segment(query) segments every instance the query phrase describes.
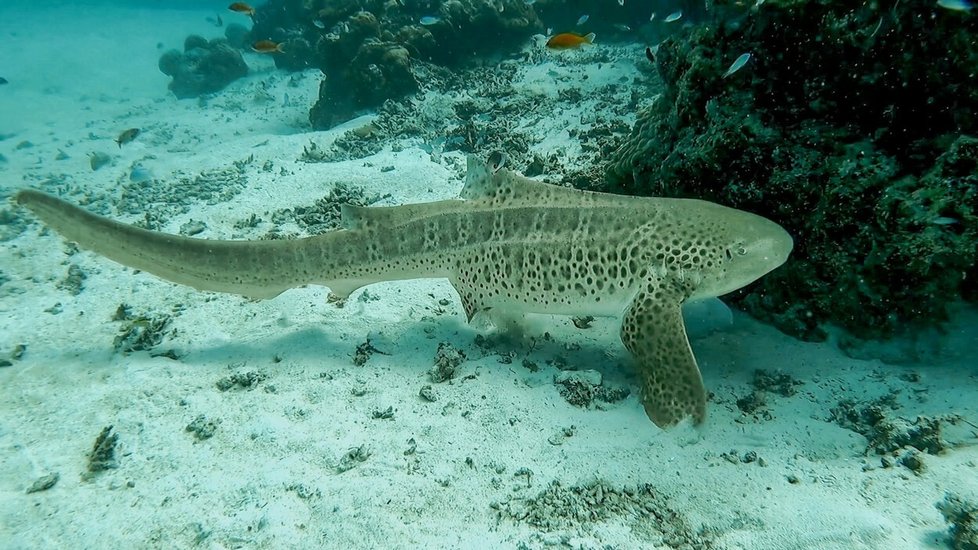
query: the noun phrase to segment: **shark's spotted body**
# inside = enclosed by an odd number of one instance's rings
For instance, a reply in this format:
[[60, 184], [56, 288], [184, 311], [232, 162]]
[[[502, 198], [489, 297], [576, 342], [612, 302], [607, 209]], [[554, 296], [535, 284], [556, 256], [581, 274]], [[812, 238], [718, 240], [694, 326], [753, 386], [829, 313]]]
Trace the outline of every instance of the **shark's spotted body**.
[[504, 169], [493, 172], [471, 157], [461, 199], [390, 207], [344, 207], [344, 230], [296, 240], [226, 241], [195, 239], [149, 231], [98, 216], [38, 191], [20, 191], [16, 199], [68, 239], [122, 264], [200, 289], [267, 299], [296, 286], [321, 283], [342, 297], [363, 286], [380, 281], [447, 277], [458, 291], [468, 318], [483, 312], [498, 320], [529, 312], [622, 317], [621, 340], [634, 357], [642, 386], [642, 402], [650, 418], [659, 426], [669, 426], [689, 416], [697, 423], [705, 418], [706, 391], [686, 336], [681, 311], [683, 301], [725, 294], [751, 282], [785, 262], [793, 241], [780, 226], [759, 216], [699, 200], [632, 197], [582, 191], [540, 183]]

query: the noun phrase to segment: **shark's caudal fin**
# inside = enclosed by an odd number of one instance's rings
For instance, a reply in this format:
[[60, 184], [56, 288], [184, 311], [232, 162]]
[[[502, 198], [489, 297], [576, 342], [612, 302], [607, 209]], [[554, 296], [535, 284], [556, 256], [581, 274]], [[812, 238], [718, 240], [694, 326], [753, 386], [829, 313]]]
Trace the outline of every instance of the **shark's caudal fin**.
[[323, 274], [309, 272], [306, 254], [317, 248], [309, 242], [318, 239], [327, 250], [328, 240], [335, 238], [335, 233], [297, 240], [231, 241], [196, 239], [146, 230], [96, 215], [53, 196], [35, 190], [24, 190], [16, 194], [16, 201], [27, 208], [68, 240], [129, 267], [145, 271], [171, 281], [203, 290], [238, 294], [253, 298], [271, 298], [290, 288], [321, 280]]
[[700, 372], [686, 336], [681, 306], [686, 293], [676, 285], [669, 285], [662, 281], [654, 281], [638, 294], [626, 310], [622, 319], [621, 338], [626, 348], [632, 353], [640, 380], [642, 403], [648, 416], [657, 426], [664, 428], [674, 425], [689, 417], [698, 425], [706, 419], [706, 392]]

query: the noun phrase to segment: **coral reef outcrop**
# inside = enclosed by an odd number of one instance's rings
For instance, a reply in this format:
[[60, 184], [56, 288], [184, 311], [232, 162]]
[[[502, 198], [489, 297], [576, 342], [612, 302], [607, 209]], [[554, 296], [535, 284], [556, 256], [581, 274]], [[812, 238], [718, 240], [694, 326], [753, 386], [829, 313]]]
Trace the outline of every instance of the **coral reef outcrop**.
[[290, 71], [315, 66], [325, 74], [318, 103], [310, 110], [310, 121], [315, 128], [328, 128], [352, 117], [356, 110], [378, 106], [388, 99], [396, 99], [415, 92], [419, 87], [413, 64], [423, 62], [449, 66], [468, 60], [477, 55], [517, 47], [534, 33], [543, 32], [543, 26], [532, 6], [521, 0], [446, 0], [442, 2], [394, 2], [375, 0], [274, 0], [258, 8], [250, 36], [252, 40], [266, 39], [281, 43], [284, 53], [275, 55], [276, 66]]
[[178, 98], [190, 98], [219, 91], [235, 80], [248, 74], [248, 69], [240, 52], [233, 47], [224, 39], [209, 40], [196, 35], [190, 35], [185, 40], [183, 53], [175, 49], [165, 52], [159, 59], [158, 66], [161, 72], [173, 78], [168, 87]]
[[310, 119], [315, 127], [327, 128], [346, 121], [356, 110], [378, 105], [387, 99], [400, 97], [418, 90], [418, 83], [411, 68], [410, 55], [405, 48], [394, 43], [370, 39], [358, 48], [357, 54], [346, 67], [325, 77], [321, 83], [319, 99], [310, 112]]
[[[949, 10], [923, 0], [895, 0], [852, 5], [834, 2], [769, 2], [749, 8], [725, 7], [713, 23], [701, 24], [662, 42], [654, 57], [666, 91], [640, 113], [629, 140], [614, 154], [608, 174], [609, 190], [639, 194], [701, 197], [762, 214], [781, 223], [795, 238], [794, 258], [739, 298], [742, 307], [793, 335], [814, 340], [825, 338], [824, 323], [839, 325], [862, 338], [889, 337], [908, 326], [941, 322], [954, 299], [978, 299], [978, 87], [973, 82], [978, 70], [978, 18], [972, 13]], [[725, 77], [733, 61], [746, 52], [752, 54], [746, 66]]]

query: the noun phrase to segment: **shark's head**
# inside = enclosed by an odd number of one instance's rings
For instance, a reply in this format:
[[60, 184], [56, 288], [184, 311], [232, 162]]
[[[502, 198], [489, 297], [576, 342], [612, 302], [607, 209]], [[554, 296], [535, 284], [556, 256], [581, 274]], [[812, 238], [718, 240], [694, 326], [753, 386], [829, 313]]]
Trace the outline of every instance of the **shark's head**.
[[713, 204], [718, 210], [711, 217], [709, 224], [714, 258], [718, 258], [716, 268], [704, 270], [702, 279], [693, 296], [720, 296], [746, 286], [783, 264], [792, 250], [793, 244], [791, 236], [778, 224], [763, 217], [751, 213]]

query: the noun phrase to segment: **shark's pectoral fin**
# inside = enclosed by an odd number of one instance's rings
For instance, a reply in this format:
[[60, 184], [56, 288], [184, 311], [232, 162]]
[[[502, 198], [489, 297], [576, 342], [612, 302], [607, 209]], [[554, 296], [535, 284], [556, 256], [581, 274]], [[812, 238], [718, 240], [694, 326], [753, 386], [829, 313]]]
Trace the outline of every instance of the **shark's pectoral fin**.
[[681, 302], [686, 297], [681, 289], [658, 283], [651, 284], [636, 296], [624, 313], [620, 336], [626, 348], [632, 353], [641, 382], [641, 399], [647, 414], [657, 426], [664, 428], [678, 423], [687, 417], [691, 417], [694, 423], [699, 424], [706, 418], [706, 394], [701, 375], [687, 338], [682, 316]]
[[330, 293], [334, 298], [345, 300], [349, 298], [352, 293], [361, 288], [379, 281], [370, 279], [345, 279], [343, 280], [337, 280], [321, 281], [323, 285], [329, 287]]
[[474, 285], [468, 283], [455, 275], [449, 279], [451, 283], [460, 297], [466, 317], [467, 322], [471, 323], [476, 315], [486, 311], [486, 307]]

